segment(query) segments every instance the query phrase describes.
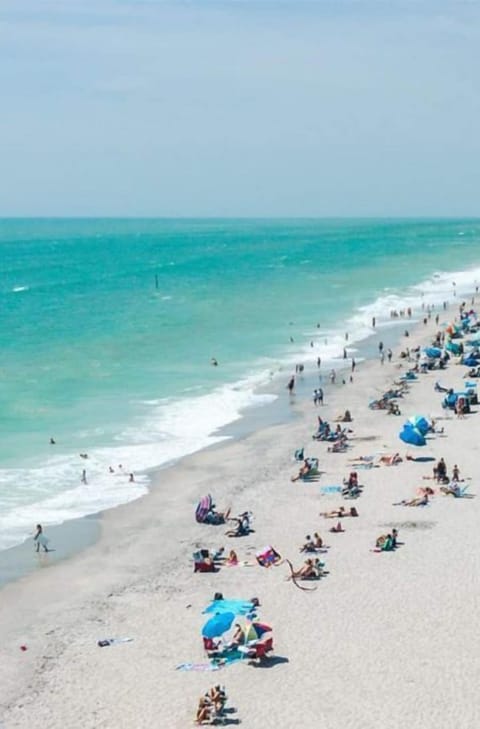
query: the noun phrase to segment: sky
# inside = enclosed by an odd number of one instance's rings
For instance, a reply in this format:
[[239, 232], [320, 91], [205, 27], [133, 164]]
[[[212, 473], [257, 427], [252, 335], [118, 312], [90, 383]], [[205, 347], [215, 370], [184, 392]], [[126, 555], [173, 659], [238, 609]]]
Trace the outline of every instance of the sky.
[[189, 0], [0, 0], [0, 216], [110, 216], [212, 217], [480, 216], [480, 2], [451, 0]]

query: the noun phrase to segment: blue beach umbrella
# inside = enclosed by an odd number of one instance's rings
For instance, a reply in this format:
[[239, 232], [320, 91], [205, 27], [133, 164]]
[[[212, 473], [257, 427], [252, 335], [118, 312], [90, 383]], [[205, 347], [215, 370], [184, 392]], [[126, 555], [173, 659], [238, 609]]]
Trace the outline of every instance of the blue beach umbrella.
[[422, 416], [416, 415], [409, 418], [406, 426], [409, 427], [411, 425], [419, 431], [423, 436], [429, 431], [430, 427], [430, 423], [426, 417]]
[[238, 599], [223, 599], [221, 600], [214, 600], [207, 606], [203, 612], [205, 614], [233, 613], [235, 615], [246, 615], [250, 613], [254, 610], [254, 606], [251, 601]]
[[406, 424], [403, 429], [399, 434], [399, 438], [404, 442], [409, 445], [422, 446], [426, 446], [426, 441], [424, 435], [416, 428], [411, 425]]
[[229, 630], [235, 618], [234, 614], [230, 612], [226, 612], [224, 613], [216, 614], [206, 622], [202, 629], [202, 636], [206, 638], [214, 638], [222, 635]]
[[428, 358], [440, 358], [441, 356], [441, 349], [440, 349], [436, 347], [426, 347], [424, 351]]

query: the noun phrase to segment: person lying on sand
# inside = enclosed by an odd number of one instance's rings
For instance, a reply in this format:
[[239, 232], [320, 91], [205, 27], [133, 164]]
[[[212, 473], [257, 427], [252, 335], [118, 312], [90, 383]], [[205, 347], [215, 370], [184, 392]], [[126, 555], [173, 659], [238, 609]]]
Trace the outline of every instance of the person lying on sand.
[[457, 498], [461, 496], [463, 491], [458, 482], [453, 482], [447, 486], [441, 486], [440, 491], [445, 495], [451, 495]]
[[425, 506], [429, 504], [429, 496], [426, 492], [423, 496], [413, 499], [409, 501], [403, 500], [392, 505], [415, 506]]
[[351, 507], [348, 511], [342, 506], [337, 509], [335, 509], [329, 512], [320, 512], [320, 515], [326, 518], [340, 518], [349, 516], [353, 517], [357, 517], [358, 515], [357, 509], [355, 507]]
[[388, 466], [396, 465], [402, 462], [402, 458], [400, 457], [399, 453], [396, 453], [392, 455], [388, 455], [386, 454], [384, 455], [379, 458], [379, 462], [384, 464]]

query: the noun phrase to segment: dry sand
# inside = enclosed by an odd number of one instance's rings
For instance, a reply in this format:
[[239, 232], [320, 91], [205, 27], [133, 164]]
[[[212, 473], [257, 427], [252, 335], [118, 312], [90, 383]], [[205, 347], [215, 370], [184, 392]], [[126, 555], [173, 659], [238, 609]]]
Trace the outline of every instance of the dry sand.
[[[346, 455], [327, 453], [327, 444], [311, 441], [317, 414], [311, 402], [295, 404], [302, 416], [288, 425], [267, 429], [244, 439], [185, 459], [176, 468], [158, 473], [159, 484], [146, 498], [108, 512], [104, 517], [99, 543], [68, 561], [41, 570], [0, 590], [0, 706], [5, 729], [139, 729], [191, 727], [199, 696], [215, 682], [223, 683], [245, 729], [321, 727], [325, 729], [469, 729], [479, 725], [480, 640], [476, 625], [479, 602], [480, 553], [477, 534], [480, 499], [454, 499], [437, 495], [426, 509], [395, 506], [391, 503], [414, 496], [434, 464], [414, 462], [359, 471], [365, 493], [355, 502], [360, 518], [344, 520], [345, 534], [328, 534], [332, 522], [319, 517], [319, 512], [342, 504], [341, 497], [321, 495], [321, 485], [341, 483], [354, 456], [407, 451], [397, 436], [404, 419], [369, 410], [367, 402], [402, 372], [396, 358], [391, 364], [368, 363], [357, 368], [354, 385], [338, 386], [321, 414], [329, 418], [349, 407], [354, 418], [352, 446]], [[175, 671], [175, 666], [184, 661], [205, 662], [200, 634], [203, 608], [218, 590], [228, 597], [261, 598], [260, 618], [274, 626], [274, 657], [262, 668], [241, 662], [213, 673]], [[251, 558], [257, 548], [269, 543], [298, 566], [304, 561], [298, 550], [306, 534], [319, 531], [330, 548], [325, 557], [329, 573], [312, 593], [301, 592], [287, 579], [287, 566], [266, 570], [256, 566], [222, 568], [218, 574], [193, 574], [191, 554], [197, 546], [235, 548], [241, 559]], [[456, 462], [464, 476], [472, 477], [470, 491], [475, 494], [478, 463], [478, 415], [459, 420], [446, 416], [444, 436], [434, 436], [418, 455], [444, 457], [450, 470]], [[199, 495], [213, 493], [219, 506], [230, 504], [234, 514], [249, 508], [254, 514], [254, 534], [231, 541], [224, 536], [225, 527], [196, 525], [193, 512]], [[402, 417], [418, 413], [445, 417], [433, 387], [438, 373], [423, 374], [401, 402]], [[307, 455], [318, 456], [323, 475], [317, 483], [290, 483], [290, 477], [298, 468], [291, 457], [295, 448], [305, 444]], [[373, 553], [375, 538], [397, 525], [403, 545], [394, 553]], [[443, 384], [458, 386], [466, 369], [453, 365], [440, 377]], [[132, 643], [104, 648], [96, 647], [99, 637], [132, 636]], [[403, 344], [427, 339], [426, 327]]]

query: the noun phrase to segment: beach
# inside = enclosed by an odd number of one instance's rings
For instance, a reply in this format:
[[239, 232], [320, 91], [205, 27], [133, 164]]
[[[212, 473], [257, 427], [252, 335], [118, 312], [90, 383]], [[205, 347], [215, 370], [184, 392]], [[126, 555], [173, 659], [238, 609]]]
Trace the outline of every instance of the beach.
[[[420, 375], [400, 402], [402, 417], [368, 409], [368, 404], [408, 368], [398, 355], [400, 348], [430, 341], [436, 328], [433, 319], [397, 344], [392, 362], [381, 365], [377, 357], [358, 366], [352, 382], [329, 389], [324, 407], [314, 408], [310, 397], [296, 396], [292, 405], [297, 417], [287, 424], [275, 426], [193, 455], [158, 473], [159, 483], [143, 498], [104, 513], [99, 541], [81, 553], [49, 568], [48, 555], [40, 558], [43, 568], [1, 589], [0, 705], [5, 729], [31, 727], [134, 728], [192, 726], [198, 699], [213, 683], [224, 684], [235, 715], [247, 729], [323, 726], [327, 729], [369, 727], [468, 728], [478, 724], [480, 704], [476, 695], [480, 641], [476, 634], [477, 588], [480, 559], [475, 537], [480, 508], [478, 499], [456, 499], [436, 494], [425, 509], [392, 505], [414, 497], [432, 471], [433, 462], [411, 462], [359, 471], [364, 494], [354, 502], [360, 517], [342, 519], [345, 533], [329, 534], [333, 521], [318, 515], [343, 503], [339, 494], [321, 495], [322, 485], [340, 484], [352, 469], [349, 458], [398, 452], [444, 459], [449, 469], [458, 463], [463, 477], [472, 477], [470, 491], [474, 495], [478, 424], [474, 413], [461, 420], [441, 408], [441, 395], [432, 389], [440, 373]], [[206, 664], [201, 638], [202, 611], [217, 591], [229, 598], [260, 598], [260, 619], [273, 627], [274, 653], [260, 668], [243, 661], [214, 672], [175, 670], [182, 663]], [[324, 557], [328, 573], [311, 593], [295, 588], [285, 564], [267, 570], [253, 564], [255, 551], [269, 543], [297, 567], [305, 561], [298, 547], [316, 530], [330, 548]], [[198, 498], [211, 492], [219, 508], [231, 506], [233, 515], [251, 509], [255, 532], [233, 541], [224, 536], [225, 527], [196, 524], [193, 516]], [[327, 443], [312, 441], [318, 412], [331, 421], [348, 407], [353, 416], [351, 446], [346, 453], [327, 453]], [[445, 433], [434, 435], [423, 449], [408, 449], [397, 437], [405, 418], [418, 413], [437, 418]], [[248, 566], [224, 567], [216, 574], [193, 574], [192, 554], [198, 547], [215, 548], [234, 548]], [[319, 481], [291, 483], [290, 477], [298, 471], [292, 452], [303, 445], [307, 456], [318, 457], [322, 474]], [[373, 552], [377, 536], [397, 527], [401, 546], [391, 553]], [[443, 385], [458, 387], [466, 369], [451, 363], [440, 379]], [[133, 642], [99, 648], [98, 639], [129, 636]]]

